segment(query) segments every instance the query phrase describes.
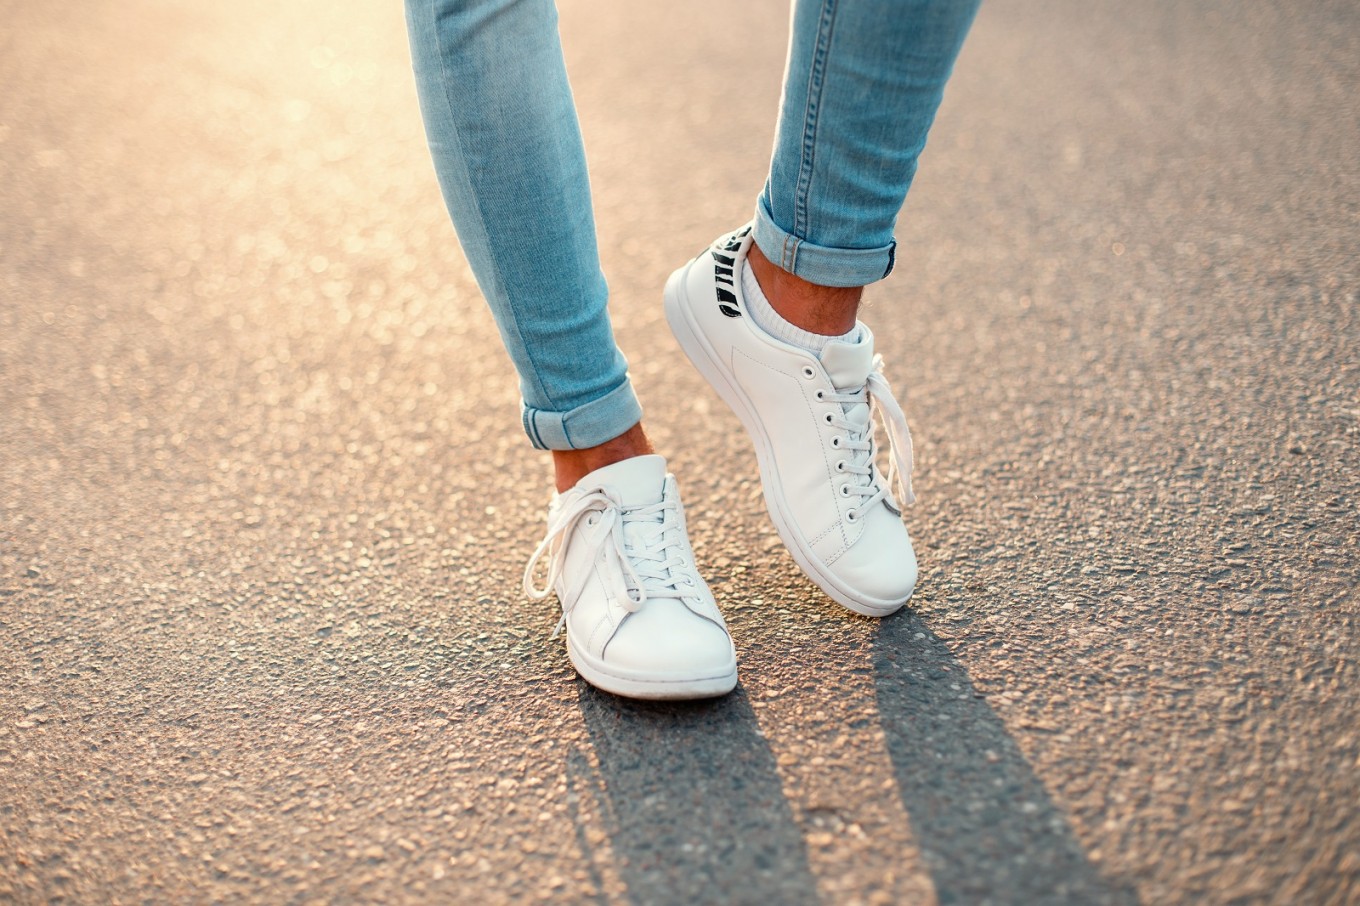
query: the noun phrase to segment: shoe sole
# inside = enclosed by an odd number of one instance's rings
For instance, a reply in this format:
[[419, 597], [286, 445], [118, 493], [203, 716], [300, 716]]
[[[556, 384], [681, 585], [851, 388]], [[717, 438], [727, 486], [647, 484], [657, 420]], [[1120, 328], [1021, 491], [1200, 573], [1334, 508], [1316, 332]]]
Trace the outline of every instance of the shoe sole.
[[714, 351], [693, 320], [685, 289], [686, 278], [693, 261], [672, 273], [663, 291], [666, 318], [675, 338], [691, 362], [739, 419], [753, 442], [762, 479], [762, 490], [768, 513], [781, 539], [800, 568], [827, 595], [846, 608], [861, 615], [878, 618], [887, 616], [901, 609], [911, 597], [914, 587], [900, 601], [867, 601], [846, 588], [823, 568], [799, 535], [792, 529], [793, 521], [782, 492], [776, 492], [776, 486], [781, 487], [772, 447], [754, 407], [744, 393], [729, 380]]
[[610, 672], [603, 663], [577, 648], [568, 636], [567, 643], [569, 659], [582, 678], [597, 688], [622, 697], [650, 700], [687, 700], [720, 697], [732, 691], [737, 684], [737, 671], [735, 660], [729, 670], [711, 676], [678, 678], [646, 678], [620, 675]]

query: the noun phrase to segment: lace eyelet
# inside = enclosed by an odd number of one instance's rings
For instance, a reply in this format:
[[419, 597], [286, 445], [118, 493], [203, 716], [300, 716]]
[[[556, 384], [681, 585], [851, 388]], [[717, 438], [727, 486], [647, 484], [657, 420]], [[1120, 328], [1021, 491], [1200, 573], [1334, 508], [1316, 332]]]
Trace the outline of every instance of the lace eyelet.
[[802, 369], [803, 376], [807, 379], [811, 379], [815, 377], [816, 372], [811, 366], [805, 365]]
[[831, 424], [833, 420], [833, 414], [828, 412], [824, 419], [826, 423]]
[[838, 436], [832, 438], [831, 443], [832, 448], [839, 448], [841, 438]]
[[815, 399], [819, 401], [823, 400], [825, 395], [823, 390], [820, 389], [815, 392]]
[[837, 461], [835, 465], [835, 471], [840, 472], [844, 472], [845, 468], [845, 461]]
[[840, 496], [848, 498], [850, 495], [849, 484], [840, 486]]
[[858, 521], [858, 511], [852, 509], [846, 513], [846, 521], [852, 523]]

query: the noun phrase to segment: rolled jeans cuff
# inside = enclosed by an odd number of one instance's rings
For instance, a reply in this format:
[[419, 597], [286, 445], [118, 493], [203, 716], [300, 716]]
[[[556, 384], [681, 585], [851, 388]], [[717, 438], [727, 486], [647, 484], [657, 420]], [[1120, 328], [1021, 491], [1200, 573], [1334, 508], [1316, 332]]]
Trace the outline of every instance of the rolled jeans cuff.
[[596, 446], [623, 434], [642, 419], [642, 409], [630, 381], [625, 382], [605, 395], [566, 412], [555, 412], [531, 407], [526, 403], [522, 403], [522, 420], [524, 429], [534, 447], [538, 449], [557, 450], [581, 449]]
[[859, 287], [881, 280], [891, 272], [895, 259], [895, 240], [883, 247], [866, 249], [847, 249], [819, 246], [797, 237], [775, 224], [762, 198], [756, 208], [753, 236], [762, 253], [776, 266], [813, 284], [832, 287]]

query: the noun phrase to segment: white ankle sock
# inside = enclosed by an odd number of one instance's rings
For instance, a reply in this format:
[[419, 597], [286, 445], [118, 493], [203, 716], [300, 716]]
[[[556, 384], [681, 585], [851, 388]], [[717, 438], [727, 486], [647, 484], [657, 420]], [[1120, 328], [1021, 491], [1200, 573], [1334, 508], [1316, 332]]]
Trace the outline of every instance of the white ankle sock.
[[858, 337], [860, 332], [858, 324], [847, 333], [839, 336], [822, 335], [807, 331], [789, 322], [776, 312], [761, 289], [748, 262], [744, 264], [741, 277], [743, 294], [747, 310], [757, 327], [775, 338], [807, 350], [820, 356], [828, 342], [835, 340], [854, 342]]

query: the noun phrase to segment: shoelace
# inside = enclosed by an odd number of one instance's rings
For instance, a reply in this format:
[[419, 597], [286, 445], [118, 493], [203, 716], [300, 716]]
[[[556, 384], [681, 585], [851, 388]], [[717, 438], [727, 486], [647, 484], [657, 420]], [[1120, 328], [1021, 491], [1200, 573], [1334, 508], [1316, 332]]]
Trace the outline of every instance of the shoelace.
[[[523, 588], [529, 598], [540, 601], [552, 594], [563, 570], [567, 540], [573, 537], [584, 519], [579, 542], [587, 547], [581, 554], [585, 562], [593, 564], [601, 548], [612, 548], [621, 566], [619, 586], [615, 590], [623, 608], [636, 613], [649, 598], [685, 598], [693, 595], [697, 583], [683, 572], [690, 565], [684, 555], [675, 551], [680, 541], [677, 505], [673, 499], [624, 510], [618, 500], [599, 488], [576, 497], [554, 516], [546, 535], [531, 556], [524, 573]], [[560, 634], [592, 571], [583, 568], [572, 584], [558, 596], [564, 611], [551, 636], [555, 639]], [[534, 586], [533, 574], [544, 554], [550, 554], [548, 575], [542, 588]]]
[[[841, 404], [843, 416], [828, 415], [828, 422], [845, 431], [846, 435], [833, 438], [832, 446], [849, 451], [850, 458], [839, 462], [838, 469], [862, 477], [863, 484], [845, 486], [844, 494], [860, 496], [861, 502], [846, 515], [850, 521], [855, 521], [875, 503], [886, 498], [890, 488], [895, 490], [903, 505], [910, 505], [916, 500], [911, 484], [914, 453], [910, 433], [905, 416], [882, 372], [883, 358], [875, 354], [871, 371], [862, 387], [849, 392], [821, 393], [819, 398], [826, 402]], [[887, 485], [880, 488], [874, 478], [874, 413], [881, 417], [889, 443], [889, 472]], [[848, 420], [845, 405], [863, 405], [867, 403], [870, 407], [869, 416], [862, 424]]]

